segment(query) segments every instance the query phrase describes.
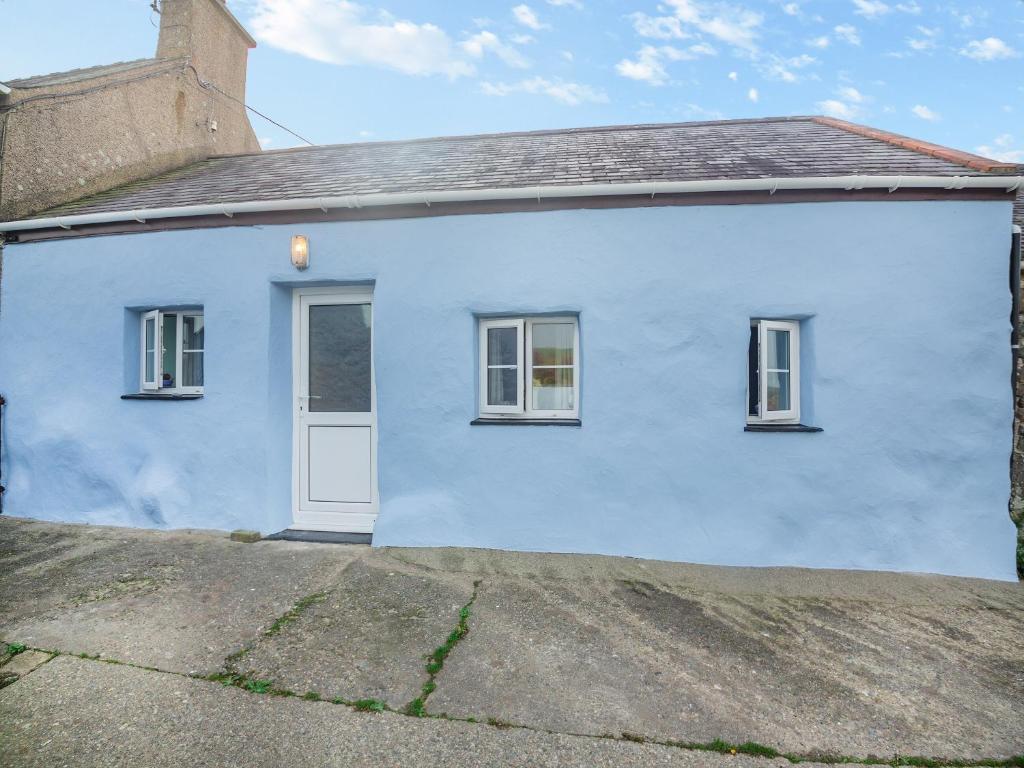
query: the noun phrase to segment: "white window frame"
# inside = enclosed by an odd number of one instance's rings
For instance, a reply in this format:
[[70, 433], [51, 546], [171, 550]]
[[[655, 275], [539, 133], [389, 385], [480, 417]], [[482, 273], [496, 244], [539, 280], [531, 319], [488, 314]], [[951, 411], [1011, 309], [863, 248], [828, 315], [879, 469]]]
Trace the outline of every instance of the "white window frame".
[[[480, 414], [488, 416], [521, 416], [525, 410], [524, 383], [524, 319], [504, 318], [502, 319], [488, 319], [480, 321], [479, 341], [480, 351]], [[491, 366], [488, 362], [488, 330], [514, 327], [516, 335], [517, 402], [513, 405], [488, 405], [488, 372], [490, 368], [508, 368], [512, 365], [501, 365]]]
[[[159, 309], [142, 313], [140, 320], [140, 374], [141, 390], [146, 391], [159, 391], [161, 376], [160, 370], [161, 366], [160, 356], [161, 344], [161, 321]], [[153, 337], [153, 348], [151, 353], [147, 348], [147, 325], [151, 320], [154, 326]], [[147, 379], [147, 357], [151, 354], [152, 358], [153, 379]]]
[[[758, 415], [749, 415], [749, 371], [746, 406], [748, 423], [799, 424], [800, 418], [800, 321], [756, 319], [751, 321], [751, 326], [758, 328]], [[768, 373], [779, 371], [784, 369], [768, 369], [767, 364], [767, 333], [772, 330], [789, 332], [790, 345], [789, 354], [790, 408], [785, 410], [767, 410]]]
[[[144, 393], [185, 394], [203, 394], [204, 386], [184, 386], [180, 385], [183, 368], [183, 326], [185, 317], [196, 317], [203, 318], [204, 314], [202, 310], [161, 310], [157, 309], [140, 313], [140, 389]], [[176, 333], [175, 364], [176, 378], [174, 387], [162, 387], [163, 373], [163, 333], [164, 319], [165, 315], [176, 315]], [[146, 380], [146, 323], [151, 320], [155, 321], [154, 370], [154, 380]], [[203, 352], [205, 359], [205, 337]]]
[[[481, 318], [479, 322], [479, 345], [480, 349], [479, 388], [480, 405], [479, 414], [483, 418], [567, 420], [578, 419], [580, 394], [580, 341], [578, 316], [560, 316]], [[533, 409], [532, 404], [533, 358], [532, 351], [533, 327], [539, 324], [573, 324], [573, 362], [570, 366], [573, 370], [573, 407], [569, 409]], [[487, 404], [487, 329], [515, 327], [517, 331], [517, 403], [513, 406], [493, 406]]]

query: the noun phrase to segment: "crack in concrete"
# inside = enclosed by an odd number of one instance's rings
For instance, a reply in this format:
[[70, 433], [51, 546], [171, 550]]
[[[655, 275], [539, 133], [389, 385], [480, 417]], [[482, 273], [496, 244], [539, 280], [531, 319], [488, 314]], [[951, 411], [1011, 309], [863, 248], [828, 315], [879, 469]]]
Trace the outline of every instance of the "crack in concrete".
[[[274, 688], [259, 689], [243, 685], [236, 681], [217, 680], [213, 674], [207, 676], [161, 669], [120, 660], [82, 653], [76, 654], [58, 650], [27, 646], [26, 650], [37, 651], [50, 654], [47, 663], [60, 656], [169, 675], [194, 681], [233, 686], [251, 694], [277, 696], [324, 704], [345, 706], [356, 711], [376, 713], [384, 712], [402, 716], [451, 721], [503, 729], [513, 729], [545, 734], [581, 738], [640, 743], [690, 751], [714, 752], [727, 755], [743, 754], [767, 760], [783, 759], [793, 764], [813, 762], [829, 765], [885, 765], [895, 768], [910, 766], [914, 768], [1024, 768], [1024, 754], [1004, 759], [982, 758], [963, 760], [947, 760], [899, 754], [888, 760], [878, 758], [830, 754], [797, 753], [784, 753], [753, 742], [733, 744], [720, 740], [705, 743], [687, 742], [649, 738], [630, 733], [598, 735], [555, 730], [491, 719], [463, 718], [441, 714], [413, 714], [403, 709], [395, 709], [374, 700], [350, 701], [338, 698], [328, 700]], [[473, 601], [477, 597], [475, 584]]]
[[442, 669], [445, 661], [455, 647], [469, 631], [469, 619], [473, 605], [476, 601], [482, 580], [475, 580], [473, 586], [473, 590], [470, 600], [459, 610], [459, 621], [456, 627], [448, 636], [444, 644], [440, 646], [427, 656], [426, 671], [428, 675], [428, 679], [421, 688], [421, 695], [409, 703], [405, 708], [407, 714], [419, 717], [426, 716], [425, 704], [428, 698], [437, 688], [436, 677]]

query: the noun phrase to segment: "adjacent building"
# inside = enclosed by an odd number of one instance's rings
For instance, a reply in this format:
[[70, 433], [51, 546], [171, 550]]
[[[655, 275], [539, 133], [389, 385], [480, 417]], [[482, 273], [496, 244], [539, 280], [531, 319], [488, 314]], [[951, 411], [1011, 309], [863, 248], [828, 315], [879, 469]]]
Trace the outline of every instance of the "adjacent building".
[[221, 0], [163, 0], [159, 4], [159, 38], [154, 58], [90, 67], [0, 83], [0, 220], [17, 218], [219, 154], [258, 151], [259, 147], [244, 107], [247, 54], [255, 43]]

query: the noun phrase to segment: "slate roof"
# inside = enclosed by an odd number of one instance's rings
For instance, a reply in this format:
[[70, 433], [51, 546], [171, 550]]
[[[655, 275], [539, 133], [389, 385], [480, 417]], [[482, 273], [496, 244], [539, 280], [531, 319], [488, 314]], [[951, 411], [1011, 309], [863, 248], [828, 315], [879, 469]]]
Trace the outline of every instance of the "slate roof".
[[104, 65], [100, 65], [12, 80], [5, 81], [6, 85], [13, 88], [24, 89], [46, 87], [67, 84], [116, 74], [160, 63], [167, 59], [147, 58]]
[[38, 217], [220, 203], [358, 194], [609, 183], [849, 175], [983, 175], [1016, 171], [1014, 166], [827, 118], [790, 117], [741, 120], [568, 129], [320, 146], [217, 157], [34, 215]]

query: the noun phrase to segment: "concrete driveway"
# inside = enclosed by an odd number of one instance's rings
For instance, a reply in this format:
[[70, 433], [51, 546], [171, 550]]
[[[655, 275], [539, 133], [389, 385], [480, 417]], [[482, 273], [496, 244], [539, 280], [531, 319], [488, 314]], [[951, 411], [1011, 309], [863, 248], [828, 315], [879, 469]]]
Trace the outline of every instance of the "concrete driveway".
[[1024, 764], [1024, 589], [1017, 584], [907, 574], [709, 567], [616, 558], [461, 550], [390, 550], [283, 542], [237, 543], [216, 532], [159, 532], [52, 524], [1, 517], [0, 522], [0, 637], [17, 655], [0, 657], [0, 764], [13, 766], [172, 765], [416, 765], [443, 761], [463, 765], [596, 765], [765, 766], [802, 760], [919, 763], [914, 757], [970, 764]]

